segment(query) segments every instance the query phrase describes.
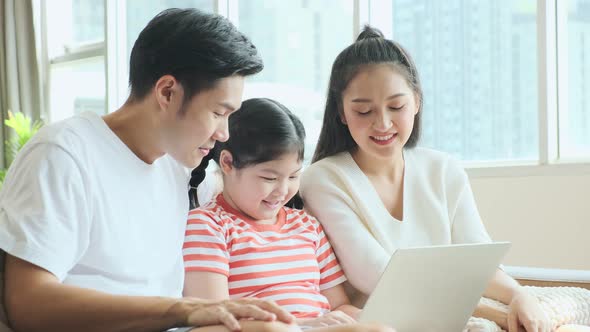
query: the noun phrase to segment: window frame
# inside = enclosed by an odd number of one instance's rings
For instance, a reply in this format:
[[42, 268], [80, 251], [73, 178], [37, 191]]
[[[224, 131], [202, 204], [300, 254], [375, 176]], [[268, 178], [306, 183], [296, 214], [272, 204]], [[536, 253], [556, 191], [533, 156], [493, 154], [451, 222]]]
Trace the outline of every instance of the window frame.
[[[567, 35], [567, 2], [555, 0], [537, 0], [537, 46], [538, 68], [538, 116], [539, 152], [537, 160], [513, 161], [472, 161], [463, 163], [470, 177], [495, 177], [590, 174], [590, 155], [577, 159], [565, 159], [560, 156], [559, 110], [567, 108], [567, 50], [564, 45]], [[104, 0], [105, 16], [105, 40], [101, 42], [86, 44], [52, 58], [48, 58], [47, 41], [47, 0], [35, 0], [40, 2], [37, 7], [40, 11], [40, 32], [38, 36], [41, 40], [40, 46], [45, 113], [43, 117], [46, 121], [51, 119], [49, 107], [50, 76], [51, 66], [55, 64], [63, 64], [99, 56], [103, 57], [105, 68], [105, 113], [115, 110], [124, 103], [128, 95], [128, 63], [126, 45], [126, 0]], [[353, 22], [351, 43], [365, 24], [370, 24], [382, 30], [386, 37], [391, 38], [393, 34], [392, 0], [353, 0]], [[239, 0], [214, 0], [215, 12], [229, 19], [239, 27], [238, 14]]]

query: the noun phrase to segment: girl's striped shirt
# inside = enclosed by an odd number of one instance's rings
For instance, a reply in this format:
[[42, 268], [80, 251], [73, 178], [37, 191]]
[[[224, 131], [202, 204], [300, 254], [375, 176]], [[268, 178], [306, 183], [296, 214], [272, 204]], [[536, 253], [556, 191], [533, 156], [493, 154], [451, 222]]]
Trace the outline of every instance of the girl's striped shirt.
[[319, 222], [301, 210], [284, 207], [280, 210], [275, 224], [259, 224], [238, 212], [228, 204], [221, 193], [217, 198], [203, 207], [193, 210], [189, 214], [183, 250], [186, 271], [204, 271], [222, 274], [228, 277], [229, 298], [255, 297], [274, 301], [297, 317], [316, 317], [330, 311], [330, 306], [326, 298], [319, 292], [342, 283], [346, 280], [329, 243]]

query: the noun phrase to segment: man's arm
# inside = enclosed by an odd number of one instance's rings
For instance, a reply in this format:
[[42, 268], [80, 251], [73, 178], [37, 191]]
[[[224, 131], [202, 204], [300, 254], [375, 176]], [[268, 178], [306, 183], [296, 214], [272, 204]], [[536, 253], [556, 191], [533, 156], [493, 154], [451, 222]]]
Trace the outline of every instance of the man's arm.
[[53, 274], [37, 266], [7, 254], [5, 269], [5, 304], [9, 320], [14, 330], [31, 332], [40, 331], [99, 331], [103, 332], [116, 331], [135, 332], [162, 331], [173, 327], [186, 326], [225, 325], [231, 330], [240, 330], [236, 318], [251, 318], [268, 321], [276, 319], [289, 323], [293, 320], [290, 315], [275, 305], [255, 299], [215, 302], [189, 298], [179, 299], [156, 297], [117, 296], [62, 284]]

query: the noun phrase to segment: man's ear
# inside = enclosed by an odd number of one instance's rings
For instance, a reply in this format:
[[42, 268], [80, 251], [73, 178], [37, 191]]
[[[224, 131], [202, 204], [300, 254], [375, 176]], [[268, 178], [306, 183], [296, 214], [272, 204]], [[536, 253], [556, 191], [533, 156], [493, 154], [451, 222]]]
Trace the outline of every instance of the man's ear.
[[155, 96], [158, 104], [161, 110], [166, 110], [170, 109], [175, 110], [179, 109], [183, 99], [183, 89], [179, 82], [171, 75], [164, 75], [155, 83], [154, 90]]
[[224, 175], [226, 175], [234, 169], [233, 162], [233, 157], [231, 153], [227, 150], [222, 150], [220, 154], [219, 161], [219, 165]]

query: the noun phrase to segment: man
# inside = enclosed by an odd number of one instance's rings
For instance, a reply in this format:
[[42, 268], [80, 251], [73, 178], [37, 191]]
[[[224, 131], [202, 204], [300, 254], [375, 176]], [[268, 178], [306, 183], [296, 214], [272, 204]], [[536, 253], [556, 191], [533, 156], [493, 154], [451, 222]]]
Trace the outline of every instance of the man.
[[182, 245], [188, 208], [187, 186], [190, 169], [196, 167], [217, 141], [228, 139], [227, 121], [229, 116], [240, 107], [244, 77], [259, 72], [263, 67], [254, 45], [224, 18], [190, 9], [169, 9], [157, 15], [140, 34], [131, 52], [130, 67], [130, 97], [120, 109], [103, 117], [92, 114], [83, 114], [43, 128], [22, 151], [12, 165], [0, 194], [0, 248], [6, 253], [4, 301], [9, 322], [15, 331], [159, 331], [182, 326], [226, 325], [194, 330], [219, 331], [240, 329], [238, 318], [253, 318], [259, 321], [242, 323], [261, 330], [287, 330], [291, 327], [273, 321], [292, 322], [292, 317], [274, 304], [256, 300], [211, 302], [194, 299], [182, 299], [183, 275]]

